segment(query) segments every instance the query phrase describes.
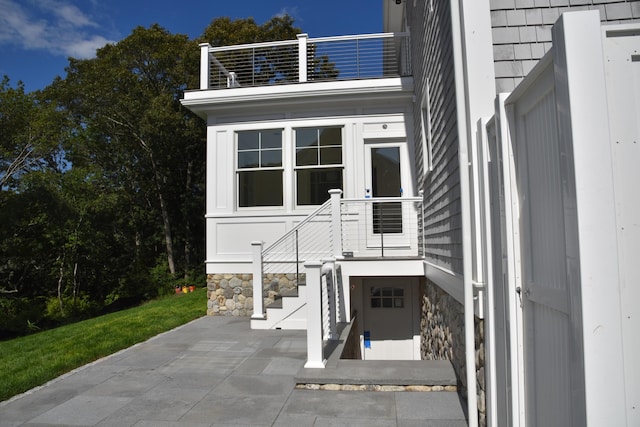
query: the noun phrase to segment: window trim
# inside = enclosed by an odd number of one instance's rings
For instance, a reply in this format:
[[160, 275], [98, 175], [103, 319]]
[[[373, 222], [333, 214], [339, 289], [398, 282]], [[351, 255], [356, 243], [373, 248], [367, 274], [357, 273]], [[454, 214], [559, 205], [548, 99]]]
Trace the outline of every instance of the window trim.
[[433, 169], [432, 124], [431, 109], [430, 111], [429, 81], [427, 80], [425, 84], [424, 91], [420, 106], [420, 115], [421, 137], [423, 164], [423, 172], [426, 177]]
[[[293, 180], [293, 202], [296, 209], [300, 208], [302, 209], [322, 205], [310, 204], [298, 204], [298, 171], [302, 170], [325, 169], [340, 169], [342, 181], [341, 188], [344, 192], [345, 178], [345, 167], [344, 163], [345, 153], [345, 124], [337, 124], [335, 125], [325, 125], [291, 127], [293, 158], [292, 166]], [[317, 154], [318, 164], [312, 165], [306, 165], [298, 166], [297, 161], [298, 146], [297, 145], [297, 131], [303, 129], [330, 129], [328, 128], [340, 129], [340, 143], [341, 163], [320, 164], [320, 151], [322, 146], [318, 142], [317, 149]], [[328, 147], [339, 147], [336, 145], [329, 145]]]
[[[266, 210], [264, 209], [275, 210], [284, 209], [286, 202], [286, 178], [285, 174], [286, 170], [285, 141], [285, 137], [286, 129], [282, 127], [273, 127], [269, 128], [233, 130], [234, 138], [234, 150], [235, 192], [236, 198], [235, 202], [236, 210]], [[268, 132], [271, 131], [280, 131], [280, 147], [281, 157], [280, 166], [257, 167], [243, 168], [239, 167], [239, 149], [238, 142], [239, 134], [246, 132]], [[282, 203], [278, 205], [246, 206], [240, 206], [240, 174], [244, 172], [258, 172], [261, 171], [280, 171], [282, 175], [281, 196]], [[263, 150], [259, 144], [258, 150], [259, 154], [258, 158], [260, 163], [261, 155]], [[270, 148], [263, 151], [273, 151], [276, 149]], [[252, 151], [250, 150], [241, 150], [244, 151]]]

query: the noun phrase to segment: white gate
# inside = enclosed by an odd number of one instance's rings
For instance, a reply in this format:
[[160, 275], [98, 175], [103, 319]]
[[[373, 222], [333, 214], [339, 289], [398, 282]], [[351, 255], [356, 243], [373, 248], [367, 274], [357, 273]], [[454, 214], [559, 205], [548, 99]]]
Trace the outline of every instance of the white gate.
[[[637, 296], [637, 285], [632, 292], [620, 288], [619, 274], [618, 239], [616, 209], [625, 206], [638, 213], [638, 191], [626, 193], [624, 200], [615, 195], [621, 180], [625, 182], [635, 173], [614, 172], [609, 135], [609, 114], [617, 114], [608, 104], [601, 30], [597, 12], [565, 13], [553, 28], [553, 48], [508, 98], [498, 97], [496, 114], [486, 127], [490, 160], [488, 165], [491, 203], [491, 237], [493, 248], [493, 310], [496, 374], [494, 379], [498, 402], [496, 421], [500, 424], [538, 426], [633, 425], [633, 409], [637, 403], [638, 378], [625, 380], [622, 317], [620, 293]], [[637, 356], [637, 344], [634, 339], [624, 346], [633, 350], [625, 357]], [[637, 249], [640, 238], [634, 234], [630, 244]], [[637, 66], [629, 71], [640, 82]], [[626, 372], [639, 372], [628, 365]]]

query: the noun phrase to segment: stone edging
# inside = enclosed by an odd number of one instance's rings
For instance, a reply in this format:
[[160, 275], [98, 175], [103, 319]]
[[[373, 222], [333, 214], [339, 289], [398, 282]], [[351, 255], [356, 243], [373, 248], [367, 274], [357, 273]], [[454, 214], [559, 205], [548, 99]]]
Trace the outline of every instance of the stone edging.
[[453, 385], [442, 386], [438, 385], [431, 386], [427, 385], [386, 385], [364, 384], [296, 384], [295, 389], [314, 390], [345, 391], [365, 391], [388, 392], [439, 392], [444, 391], [453, 392], [457, 392], [457, 386]]

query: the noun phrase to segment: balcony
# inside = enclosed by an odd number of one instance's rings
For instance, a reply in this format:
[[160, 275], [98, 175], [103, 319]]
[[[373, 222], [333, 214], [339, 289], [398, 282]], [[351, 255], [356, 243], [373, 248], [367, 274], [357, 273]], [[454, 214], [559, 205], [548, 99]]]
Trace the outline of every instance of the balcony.
[[212, 47], [207, 43], [200, 45], [201, 53], [200, 90], [216, 90], [316, 82], [374, 79], [411, 76], [408, 33], [382, 33], [378, 34], [315, 38], [309, 38], [307, 34], [299, 34], [297, 40], [279, 41], [232, 46]]

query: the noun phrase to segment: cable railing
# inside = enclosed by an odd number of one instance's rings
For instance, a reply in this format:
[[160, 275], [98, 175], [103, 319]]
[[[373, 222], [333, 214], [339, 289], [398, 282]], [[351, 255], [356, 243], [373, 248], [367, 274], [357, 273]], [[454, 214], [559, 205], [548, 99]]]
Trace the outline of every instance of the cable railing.
[[423, 255], [422, 240], [422, 197], [404, 198], [387, 197], [383, 198], [345, 199], [341, 201], [341, 221], [342, 253], [345, 258], [364, 258], [415, 257]]
[[297, 40], [291, 40], [218, 47], [212, 47], [207, 43], [201, 44], [201, 89], [222, 89], [240, 87], [251, 87], [304, 82], [345, 80], [411, 76], [408, 33], [379, 33], [379, 34], [310, 38], [305, 34], [299, 34]]
[[264, 250], [262, 254], [263, 274], [295, 274], [296, 279], [302, 274], [303, 264], [308, 259], [323, 259], [331, 256], [332, 252], [331, 225], [331, 201], [329, 200], [278, 240]]

